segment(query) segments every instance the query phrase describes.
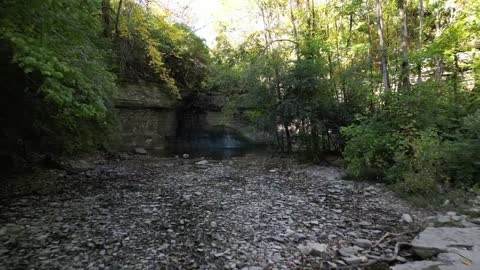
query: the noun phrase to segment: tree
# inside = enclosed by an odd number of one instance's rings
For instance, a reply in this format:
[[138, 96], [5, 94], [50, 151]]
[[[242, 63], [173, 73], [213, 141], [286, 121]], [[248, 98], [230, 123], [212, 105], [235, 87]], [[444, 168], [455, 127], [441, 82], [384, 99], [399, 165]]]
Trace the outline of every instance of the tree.
[[385, 45], [383, 29], [383, 15], [380, 0], [375, 0], [375, 7], [377, 19], [377, 31], [379, 42], [381, 65], [382, 80], [385, 92], [391, 91], [390, 90], [390, 81], [389, 77], [388, 68], [387, 53]]
[[409, 75], [408, 51], [408, 42], [407, 37], [408, 39], [407, 22], [407, 16], [404, 5], [404, 0], [398, 0], [398, 7], [401, 20], [401, 56], [402, 60], [401, 62], [400, 81], [399, 90], [407, 90], [410, 88]]

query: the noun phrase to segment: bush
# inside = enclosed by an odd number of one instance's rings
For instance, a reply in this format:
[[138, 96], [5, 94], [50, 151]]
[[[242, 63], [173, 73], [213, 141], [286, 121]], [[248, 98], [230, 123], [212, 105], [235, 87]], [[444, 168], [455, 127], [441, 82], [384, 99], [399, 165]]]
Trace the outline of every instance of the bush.
[[373, 179], [381, 180], [391, 184], [395, 184], [396, 188], [406, 194], [420, 194], [427, 195], [448, 190], [452, 187], [470, 186], [478, 183], [480, 175], [480, 110], [468, 113], [479, 106], [471, 98], [470, 93], [454, 91], [447, 83], [432, 83], [428, 82], [416, 86], [409, 92], [402, 95], [384, 97], [387, 103], [384, 109], [370, 117], [358, 119], [357, 123], [342, 129], [342, 133], [346, 139], [346, 145], [344, 152], [348, 175], [354, 178]]

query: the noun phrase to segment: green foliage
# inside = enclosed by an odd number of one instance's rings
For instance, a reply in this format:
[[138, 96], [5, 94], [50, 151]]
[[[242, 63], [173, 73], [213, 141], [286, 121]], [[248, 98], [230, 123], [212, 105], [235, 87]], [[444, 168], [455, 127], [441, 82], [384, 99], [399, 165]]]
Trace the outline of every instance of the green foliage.
[[475, 100], [471, 100], [471, 92], [457, 92], [452, 86], [445, 83], [435, 83], [427, 82], [416, 86], [409, 92], [402, 95], [387, 98], [388, 103], [383, 110], [378, 112], [370, 118], [364, 119], [353, 125], [343, 128], [342, 132], [347, 139], [347, 144], [344, 152], [349, 175], [356, 178], [371, 178], [384, 179], [391, 183], [395, 183], [396, 188], [408, 194], [421, 194], [428, 195], [446, 190], [453, 186], [459, 187], [473, 184], [479, 179], [480, 167], [478, 163], [479, 140], [478, 125], [479, 112], [470, 113], [477, 107]]
[[27, 77], [40, 74], [41, 78], [37, 89], [43, 101], [44, 110], [47, 114], [49, 119], [47, 124], [43, 119], [38, 124], [48, 136], [65, 137], [72, 149], [82, 145], [92, 145], [97, 141], [99, 130], [105, 130], [108, 125], [111, 104], [110, 97], [114, 87], [114, 77], [107, 65], [106, 42], [97, 35], [101, 31], [99, 19], [94, 16], [100, 9], [100, 1], [95, 0], [79, 1], [46, 1], [42, 0], [26, 1], [4, 1], [0, 9], [0, 38], [5, 46], [12, 48], [12, 62], [22, 68]]
[[[175, 96], [180, 97], [180, 90], [200, 90], [205, 88], [205, 79], [207, 75], [208, 67], [210, 61], [209, 52], [203, 40], [198, 37], [187, 26], [177, 23], [171, 22], [163, 9], [159, 7], [153, 9], [131, 0], [124, 0], [120, 10], [119, 30], [117, 44], [118, 62], [120, 69], [119, 74], [121, 78], [129, 80], [145, 80], [163, 83], [168, 91]], [[118, 2], [113, 5], [118, 6]]]

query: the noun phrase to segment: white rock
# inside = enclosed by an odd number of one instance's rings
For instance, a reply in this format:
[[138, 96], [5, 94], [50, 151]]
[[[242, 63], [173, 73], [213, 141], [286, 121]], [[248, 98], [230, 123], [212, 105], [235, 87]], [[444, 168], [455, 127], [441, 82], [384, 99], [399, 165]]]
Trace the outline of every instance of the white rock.
[[411, 223], [413, 222], [413, 218], [408, 214], [403, 214], [402, 216], [402, 220], [407, 223]]
[[355, 245], [362, 248], [370, 248], [372, 246], [372, 242], [370, 240], [366, 239], [357, 239], [354, 241], [354, 245]]
[[451, 216], [445, 215], [439, 215], [437, 218], [437, 222], [441, 224], [448, 223], [452, 221], [451, 218]]
[[207, 165], [210, 163], [206, 160], [202, 160], [195, 163], [197, 165]]
[[351, 265], [355, 265], [367, 262], [368, 260], [368, 258], [364, 256], [355, 256], [351, 257], [343, 258], [343, 259], [347, 264]]
[[148, 152], [143, 148], [135, 148], [134, 151], [136, 154], [142, 155], [146, 155]]

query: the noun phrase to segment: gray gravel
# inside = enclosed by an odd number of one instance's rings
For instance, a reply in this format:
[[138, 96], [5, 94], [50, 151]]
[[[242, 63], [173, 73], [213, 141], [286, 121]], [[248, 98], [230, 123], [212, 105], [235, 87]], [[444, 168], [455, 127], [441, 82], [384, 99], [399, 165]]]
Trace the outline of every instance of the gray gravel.
[[[328, 268], [366, 261], [366, 255], [391, 257], [395, 242], [386, 241], [375, 247], [368, 247], [388, 232], [395, 233], [416, 230], [425, 214], [410, 208], [379, 185], [342, 180], [342, 171], [335, 168], [300, 164], [287, 159], [268, 159], [251, 156], [223, 161], [204, 161], [185, 159], [168, 159], [145, 156], [136, 156], [121, 160], [98, 160], [93, 169], [80, 172], [50, 171], [38, 189], [30, 186], [28, 192], [19, 189], [0, 201], [0, 269], [297, 269]], [[353, 251], [344, 258], [339, 254], [338, 249], [351, 247]], [[413, 218], [412, 222], [402, 221], [402, 215], [407, 214]], [[405, 234], [402, 241], [410, 241], [414, 235]]]

